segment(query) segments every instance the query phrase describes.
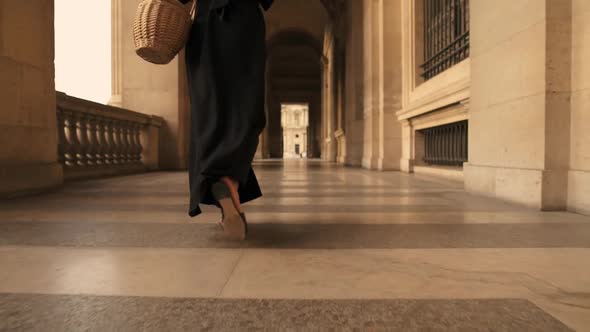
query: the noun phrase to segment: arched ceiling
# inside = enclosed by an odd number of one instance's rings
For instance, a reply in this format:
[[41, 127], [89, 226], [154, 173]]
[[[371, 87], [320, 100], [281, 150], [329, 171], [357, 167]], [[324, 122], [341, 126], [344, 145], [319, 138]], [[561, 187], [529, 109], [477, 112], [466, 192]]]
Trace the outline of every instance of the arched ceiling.
[[320, 40], [316, 38], [308, 32], [302, 29], [285, 29], [276, 33], [271, 37], [267, 41], [267, 49], [270, 55], [272, 54], [274, 49], [279, 46], [285, 46], [289, 45], [294, 46], [305, 46], [311, 48], [317, 55], [318, 60], [323, 52], [323, 46]]
[[330, 16], [326, 7], [324, 6], [323, 1], [327, 1], [327, 4], [335, 0], [277, 0], [266, 14], [267, 30], [267, 38], [272, 39], [278, 34], [285, 31], [302, 31], [312, 36], [322, 45], [325, 28], [330, 21]]
[[345, 0], [320, 0], [326, 9], [330, 17], [333, 18], [337, 16], [343, 9], [345, 4]]

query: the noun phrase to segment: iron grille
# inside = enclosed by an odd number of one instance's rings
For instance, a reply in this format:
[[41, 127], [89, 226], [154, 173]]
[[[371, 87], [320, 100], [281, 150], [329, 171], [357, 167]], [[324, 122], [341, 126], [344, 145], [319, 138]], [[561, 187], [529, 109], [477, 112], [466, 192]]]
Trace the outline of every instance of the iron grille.
[[421, 66], [423, 70], [422, 76], [426, 81], [463, 60], [469, 56], [469, 0], [424, 0], [424, 57], [425, 61]]
[[454, 123], [425, 129], [420, 131], [424, 136], [424, 162], [435, 165], [456, 166], [460, 166], [468, 160], [468, 120]]

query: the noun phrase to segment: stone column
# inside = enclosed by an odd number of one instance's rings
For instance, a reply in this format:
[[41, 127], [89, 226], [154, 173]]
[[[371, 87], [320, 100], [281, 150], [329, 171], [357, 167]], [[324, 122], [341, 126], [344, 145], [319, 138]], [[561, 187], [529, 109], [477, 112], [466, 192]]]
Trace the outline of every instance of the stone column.
[[[401, 106], [401, 1], [364, 0], [362, 11], [362, 27], [356, 28], [362, 31], [363, 68], [362, 72], [363, 92], [363, 117], [362, 166], [369, 169], [390, 170], [398, 170], [400, 166], [401, 152], [401, 126], [398, 122], [395, 113]], [[346, 81], [353, 81], [358, 80], [359, 72], [354, 72], [350, 66], [354, 59], [348, 59], [347, 72], [351, 77]], [[354, 43], [354, 30], [349, 35], [349, 43]], [[356, 145], [353, 137], [351, 143], [347, 145], [349, 150]], [[354, 17], [361, 15], [357, 9], [350, 19], [354, 22]], [[354, 93], [353, 87], [349, 85], [346, 93]], [[349, 46], [347, 53], [352, 56], [353, 49]], [[352, 130], [352, 120], [347, 119]], [[347, 101], [347, 107], [354, 107]]]
[[259, 137], [259, 142], [255, 156], [255, 159], [265, 159], [268, 155], [268, 142], [267, 144], [268, 138], [269, 112], [269, 105], [270, 101], [269, 96], [270, 91], [269, 86], [270, 82], [269, 67], [270, 67], [267, 60], [265, 75], [265, 103], [264, 108], [265, 106], [265, 111], [266, 125]]
[[0, 173], [0, 197], [9, 197], [43, 190], [59, 185], [63, 182], [63, 170], [57, 159], [57, 130], [56, 97], [54, 82], [54, 0], [22, 1], [0, 0], [0, 99], [2, 103], [0, 110]]
[[344, 68], [341, 64], [341, 58], [339, 55], [338, 60], [337, 78], [336, 83], [337, 115], [337, 121], [336, 128], [337, 128], [334, 132], [334, 137], [336, 141], [336, 162], [340, 164], [346, 164], [346, 136], [344, 119], [345, 115], [344, 98], [344, 82], [343, 80]]
[[373, 117], [374, 119], [375, 101], [375, 91], [378, 90], [378, 86], [375, 86], [374, 73], [375, 75], [374, 66], [375, 58], [374, 54], [378, 52], [378, 46], [374, 37], [375, 32], [374, 27], [376, 25], [374, 21], [375, 12], [373, 8], [374, 4], [377, 0], [363, 0], [363, 57], [364, 65], [363, 78], [364, 86], [363, 119], [364, 125], [362, 166], [369, 169], [374, 168], [376, 163], [377, 156], [373, 147], [375, 131]]
[[313, 97], [310, 103], [310, 126], [308, 127], [309, 137], [308, 135], [309, 148], [310, 154], [315, 158], [320, 158], [322, 153], [321, 138], [321, 130], [322, 126], [321, 119], [322, 115], [321, 110], [322, 101], [321, 94], [317, 94], [319, 95]]
[[[540, 0], [524, 4], [512, 1], [471, 1], [471, 110], [469, 126], [469, 162], [465, 166], [465, 185], [467, 190], [508, 200], [545, 210], [558, 210], [566, 208], [570, 137], [571, 51], [571, 0]], [[504, 22], [493, 29], [489, 29], [492, 22]]]
[[373, 49], [371, 62], [372, 92], [372, 105], [370, 122], [372, 126], [372, 133], [370, 137], [372, 154], [369, 169], [379, 169], [379, 162], [381, 157], [382, 145], [381, 138], [383, 134], [382, 119], [384, 91], [384, 83], [383, 66], [384, 62], [383, 45], [383, 0], [373, 0], [371, 5], [372, 15], [371, 13], [372, 20], [370, 21], [372, 33], [372, 45]]
[[404, 120], [401, 122], [402, 132], [402, 154], [400, 164], [400, 170], [407, 173], [413, 172], [414, 161], [414, 157], [411, 152], [414, 151], [414, 144], [413, 140], [414, 136], [412, 133], [413, 129], [409, 120]]
[[346, 160], [346, 154], [345, 109], [345, 81], [346, 77], [345, 54], [345, 50], [343, 46], [343, 41], [346, 37], [343, 27], [346, 27], [348, 23], [345, 17], [340, 17], [336, 23], [337, 25], [337, 37], [335, 41], [334, 61], [335, 59], [334, 71], [335, 87], [334, 91], [335, 95], [335, 126], [334, 137], [336, 141], [336, 162], [340, 164], [345, 164]]
[[364, 39], [363, 44], [364, 52], [364, 122], [363, 167], [370, 169], [387, 170], [398, 170], [400, 166], [401, 152], [401, 127], [396, 118], [395, 112], [401, 108], [401, 55], [400, 51], [401, 39], [401, 1], [366, 0], [364, 11]]
[[323, 159], [329, 161], [336, 161], [336, 143], [334, 135], [335, 129], [335, 89], [334, 74], [335, 58], [334, 35], [333, 26], [327, 26], [324, 36], [324, 53], [322, 58], [323, 70], [323, 91], [322, 95], [323, 109], [322, 113], [323, 117], [322, 123], [323, 125], [323, 145], [324, 147], [322, 153]]
[[271, 95], [270, 99], [269, 108], [269, 120], [268, 122], [270, 126], [267, 127], [268, 134], [267, 138], [268, 150], [269, 157], [274, 158], [280, 158], [282, 155], [283, 147], [285, 142], [283, 142], [283, 134], [281, 124], [281, 103], [279, 97], [275, 95]]
[[263, 149], [264, 133], [261, 133], [259, 136], [259, 142], [254, 158], [256, 160], [263, 159]]
[[379, 146], [377, 165], [378, 170], [399, 170], [402, 156], [402, 129], [401, 124], [397, 119], [396, 112], [400, 110], [402, 106], [401, 98], [402, 90], [401, 30], [402, 22], [401, 0], [387, 1], [381, 0], [377, 11], [380, 15], [380, 29], [379, 38], [382, 46], [379, 61], [380, 92], [379, 96], [380, 100], [378, 112], [378, 118], [379, 134], [378, 138]]
[[321, 159], [328, 160], [329, 156], [327, 140], [329, 139], [328, 124], [328, 107], [329, 99], [328, 92], [329, 94], [328, 83], [328, 72], [329, 68], [328, 67], [329, 60], [324, 54], [321, 59], [322, 77], [321, 108], [321, 144], [322, 148], [321, 155]]

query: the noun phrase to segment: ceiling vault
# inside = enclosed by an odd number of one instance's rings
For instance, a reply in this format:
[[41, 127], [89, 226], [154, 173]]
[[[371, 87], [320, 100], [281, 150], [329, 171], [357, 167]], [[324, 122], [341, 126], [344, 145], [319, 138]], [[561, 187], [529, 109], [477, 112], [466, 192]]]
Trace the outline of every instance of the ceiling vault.
[[340, 13], [343, 9], [345, 4], [345, 0], [320, 0], [326, 9], [330, 17], [333, 18], [337, 17], [338, 13]]

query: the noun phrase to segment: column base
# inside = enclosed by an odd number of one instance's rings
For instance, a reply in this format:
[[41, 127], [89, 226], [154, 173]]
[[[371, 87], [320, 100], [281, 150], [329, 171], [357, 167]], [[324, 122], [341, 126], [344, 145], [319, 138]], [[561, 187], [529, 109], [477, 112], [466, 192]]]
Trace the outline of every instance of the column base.
[[587, 189], [590, 188], [590, 171], [582, 171], [572, 170], [568, 172], [568, 196], [567, 206], [569, 211], [583, 214], [590, 215], [590, 191]]
[[347, 152], [346, 157], [344, 164], [347, 166], [352, 167], [362, 167], [362, 160], [359, 159], [361, 158], [355, 158], [349, 154]]
[[324, 142], [324, 149], [322, 155], [322, 159], [332, 162], [336, 162], [337, 157], [335, 140], [331, 139], [326, 139]]
[[411, 173], [414, 171], [414, 166], [415, 162], [414, 159], [401, 158], [399, 161], [400, 167], [400, 169], [402, 172]]
[[345, 137], [344, 132], [342, 129], [338, 129], [335, 133], [334, 135], [336, 140], [337, 145], [337, 149], [336, 162], [340, 164], [344, 164], [346, 161], [346, 135]]
[[414, 174], [422, 174], [447, 180], [452, 181], [464, 182], [464, 176], [462, 167], [443, 166], [425, 165], [427, 166], [421, 165], [420, 166], [416, 165], [414, 168]]
[[373, 170], [377, 170], [379, 166], [379, 158], [377, 157], [363, 157], [362, 162], [362, 167], [366, 169]]
[[108, 103], [108, 105], [116, 107], [122, 108], [122, 95], [112, 95]]
[[0, 187], [0, 198], [9, 198], [22, 196], [42, 192], [62, 185], [64, 180], [62, 165], [56, 162], [47, 164], [26, 164], [0, 165], [0, 183], [3, 183]]

